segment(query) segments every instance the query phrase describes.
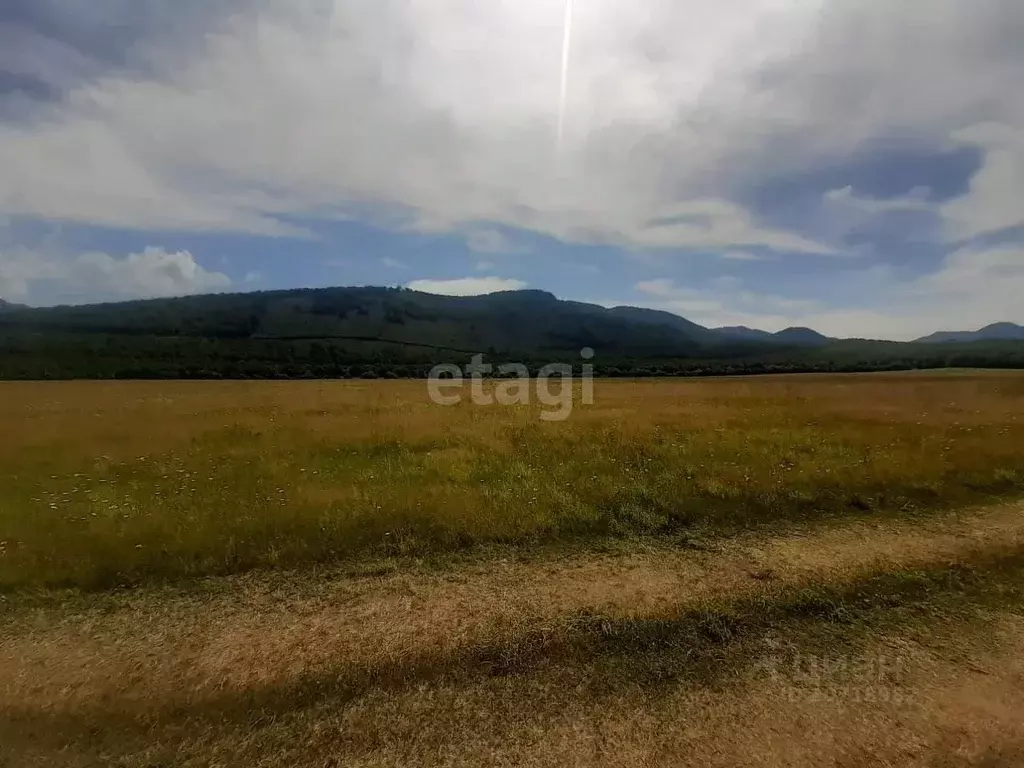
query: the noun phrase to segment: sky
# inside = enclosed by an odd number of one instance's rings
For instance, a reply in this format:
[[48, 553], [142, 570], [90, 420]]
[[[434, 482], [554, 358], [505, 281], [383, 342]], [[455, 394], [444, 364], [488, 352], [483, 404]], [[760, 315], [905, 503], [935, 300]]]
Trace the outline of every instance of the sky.
[[24, 0], [0, 5], [0, 299], [37, 305], [296, 287], [391, 285], [461, 295], [529, 287], [579, 301], [664, 308], [707, 326], [812, 327], [828, 335], [908, 340], [938, 330], [973, 330], [1000, 320], [1024, 323], [1024, 5], [1006, 0], [574, 0], [569, 56], [564, 55], [566, 0]]

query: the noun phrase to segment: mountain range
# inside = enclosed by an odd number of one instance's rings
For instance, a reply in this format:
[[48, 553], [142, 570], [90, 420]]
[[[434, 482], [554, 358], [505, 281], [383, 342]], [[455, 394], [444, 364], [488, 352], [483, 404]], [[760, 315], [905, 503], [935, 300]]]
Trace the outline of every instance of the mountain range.
[[522, 354], [595, 347], [613, 354], [637, 355], [692, 354], [704, 348], [771, 344], [792, 347], [822, 346], [831, 340], [809, 329], [790, 329], [774, 334], [763, 332], [734, 333], [732, 329], [710, 329], [666, 311], [625, 306], [611, 308], [561, 299], [540, 290], [508, 291], [473, 297], [441, 296], [397, 288], [353, 287], [209, 295], [103, 304], [22, 309], [6, 303], [0, 317], [0, 330], [37, 333], [138, 335], [292, 340], [321, 339], [383, 342], [396, 345], [466, 351], [489, 350]]
[[761, 373], [898, 370], [952, 367], [1024, 368], [1024, 345], [1010, 337], [1007, 325], [994, 328], [999, 339], [950, 344], [831, 339], [809, 328], [791, 328], [774, 334], [749, 328], [708, 328], [668, 312], [634, 307], [608, 307], [560, 299], [537, 289], [469, 297], [438, 296], [402, 288], [351, 287], [208, 295], [75, 306], [31, 308], [0, 304], [0, 379], [85, 378], [252, 378], [425, 377], [437, 363], [466, 364], [472, 355], [483, 354], [490, 363], [522, 362], [535, 371], [552, 362], [579, 363], [582, 350], [592, 347], [599, 376], [727, 375]]
[[[452, 348], [545, 349], [602, 345], [640, 350], [670, 346], [772, 345], [790, 347], [824, 347], [836, 341], [810, 328], [793, 327], [774, 333], [742, 326], [708, 328], [666, 311], [626, 306], [610, 308], [560, 299], [540, 290], [509, 291], [474, 297], [449, 297], [393, 288], [351, 287], [210, 295], [34, 309], [0, 299], [0, 329], [80, 333], [85, 332], [223, 337], [288, 338], [307, 337], [377, 339], [403, 344]], [[940, 332], [918, 339], [916, 343], [926, 344], [1024, 340], [1024, 327], [1011, 323], [998, 323], [974, 332]]]

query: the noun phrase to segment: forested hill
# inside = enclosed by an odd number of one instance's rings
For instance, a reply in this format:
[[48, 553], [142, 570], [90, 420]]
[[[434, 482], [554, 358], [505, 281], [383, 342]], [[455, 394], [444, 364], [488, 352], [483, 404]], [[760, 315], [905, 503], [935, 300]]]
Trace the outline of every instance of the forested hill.
[[601, 347], [620, 354], [631, 350], [639, 354], [684, 353], [698, 347], [696, 324], [692, 335], [665, 322], [638, 321], [599, 306], [560, 300], [542, 291], [515, 291], [476, 297], [447, 297], [390, 288], [333, 288], [203, 296], [9, 312], [0, 317], [0, 331], [175, 337], [200, 337], [210, 339], [257, 339], [378, 340], [400, 345], [443, 348], [460, 351], [527, 354], [551, 351], [578, 351], [585, 346]]
[[777, 334], [737, 332], [750, 329], [708, 329], [670, 313], [630, 307], [607, 308], [559, 299], [542, 291], [516, 291], [477, 297], [444, 297], [401, 289], [368, 287], [316, 289], [201, 296], [70, 307], [27, 309], [5, 303], [0, 309], [0, 378], [422, 376], [437, 362], [467, 363], [470, 355], [481, 352], [493, 363], [521, 361], [538, 367], [552, 361], [580, 361], [580, 349], [594, 348], [598, 370], [605, 374], [640, 375], [770, 372], [788, 370], [850, 370], [947, 366], [1024, 367], [1024, 344], [1016, 342], [946, 345], [835, 341], [808, 329], [790, 329]]

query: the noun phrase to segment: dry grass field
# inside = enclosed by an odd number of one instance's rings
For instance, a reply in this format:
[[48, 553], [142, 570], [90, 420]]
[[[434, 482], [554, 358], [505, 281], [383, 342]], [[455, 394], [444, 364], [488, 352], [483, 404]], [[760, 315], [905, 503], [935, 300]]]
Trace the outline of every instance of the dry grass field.
[[579, 405], [566, 422], [541, 422], [537, 408], [431, 404], [423, 382], [148, 382], [0, 384], [0, 766], [406, 766], [411, 765], [1018, 766], [1024, 755], [1024, 375], [961, 373], [597, 383], [594, 406]]
[[437, 406], [429, 400], [424, 382], [126, 383], [9, 383], [0, 385], [0, 497], [1, 587], [47, 586], [108, 587], [162, 578], [235, 573], [255, 567], [444, 554], [479, 546], [621, 540], [639, 536], [701, 538], [725, 532], [880, 514], [905, 515], [979, 501], [1024, 487], [1024, 376], [978, 375], [826, 377], [664, 382], [598, 382], [594, 406], [579, 405], [566, 422], [542, 422], [539, 406]]

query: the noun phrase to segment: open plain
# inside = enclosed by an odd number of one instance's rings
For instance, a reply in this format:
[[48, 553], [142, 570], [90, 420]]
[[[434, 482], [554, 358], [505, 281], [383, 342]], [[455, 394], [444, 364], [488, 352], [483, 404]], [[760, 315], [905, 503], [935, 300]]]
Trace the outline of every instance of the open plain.
[[421, 381], [3, 383], [0, 393], [0, 765], [235, 766], [533, 765], [1016, 766], [1024, 755], [1024, 375], [967, 372], [597, 382], [593, 406], [578, 405], [566, 422], [542, 422], [538, 406], [436, 406]]

